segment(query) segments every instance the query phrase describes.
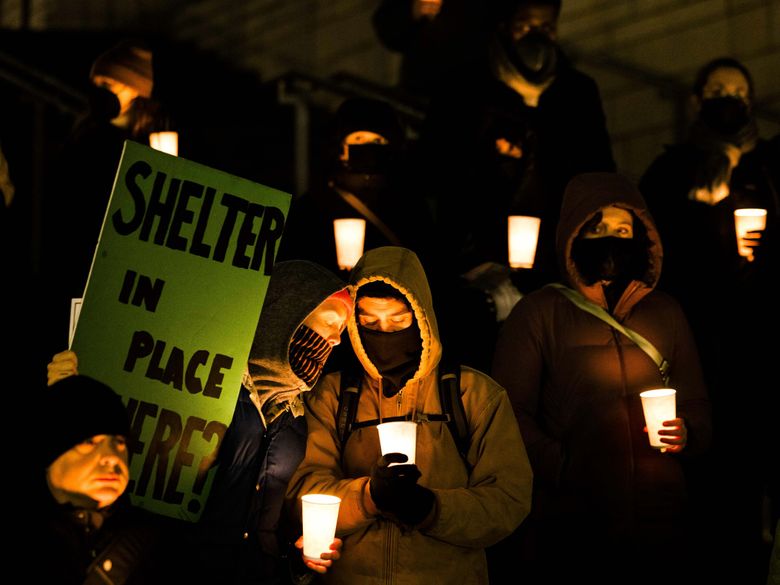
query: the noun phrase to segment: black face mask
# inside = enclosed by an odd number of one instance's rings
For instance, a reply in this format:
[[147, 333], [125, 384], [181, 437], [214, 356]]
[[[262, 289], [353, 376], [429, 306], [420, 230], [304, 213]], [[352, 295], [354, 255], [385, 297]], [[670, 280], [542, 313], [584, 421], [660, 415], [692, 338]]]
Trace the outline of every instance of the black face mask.
[[383, 393], [388, 397], [395, 395], [415, 373], [419, 367], [422, 350], [422, 341], [418, 325], [415, 320], [410, 327], [396, 332], [382, 332], [359, 327], [361, 341], [368, 356], [382, 376], [383, 380]]
[[573, 243], [571, 257], [585, 284], [591, 285], [601, 280], [620, 281], [626, 283], [632, 280], [639, 280], [644, 276], [649, 266], [648, 250], [645, 244], [632, 238], [621, 238], [611, 236], [606, 237], [587, 239], [578, 237]]
[[87, 95], [90, 109], [93, 116], [104, 120], [111, 120], [117, 117], [120, 112], [120, 103], [116, 95], [106, 88], [92, 85], [88, 89]]
[[720, 134], [727, 135], [733, 135], [746, 126], [750, 120], [749, 110], [747, 104], [739, 98], [728, 96], [723, 97], [711, 98], [702, 101], [699, 117], [703, 123]]
[[558, 53], [557, 44], [546, 34], [540, 31], [533, 30], [516, 41], [510, 41], [506, 52], [510, 61], [521, 75], [529, 82], [536, 85], [540, 85], [550, 79], [556, 72], [558, 61]]
[[376, 144], [361, 144], [359, 145], [348, 145], [348, 160], [344, 162], [344, 167], [348, 172], [358, 174], [367, 174], [372, 175], [389, 173], [393, 165], [394, 157], [393, 149], [388, 145]]

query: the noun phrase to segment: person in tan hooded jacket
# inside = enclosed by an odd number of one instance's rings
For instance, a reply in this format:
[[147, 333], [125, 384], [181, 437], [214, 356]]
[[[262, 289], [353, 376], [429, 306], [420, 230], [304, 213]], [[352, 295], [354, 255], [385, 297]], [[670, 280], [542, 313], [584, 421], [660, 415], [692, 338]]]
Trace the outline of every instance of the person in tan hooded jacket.
[[[510, 534], [529, 513], [532, 475], [525, 448], [505, 390], [486, 375], [467, 367], [461, 367], [461, 396], [468, 423], [470, 441], [465, 461], [461, 456], [446, 423], [429, 415], [442, 415], [437, 374], [442, 352], [431, 295], [424, 269], [413, 251], [398, 247], [381, 247], [366, 252], [351, 273], [350, 286], [357, 299], [356, 312], [348, 321], [349, 338], [364, 371], [354, 427], [342, 446], [338, 433], [337, 416], [342, 372], [326, 375], [306, 398], [306, 416], [309, 430], [306, 454], [288, 486], [288, 498], [300, 511], [299, 496], [309, 493], [325, 493], [341, 497], [336, 534], [345, 541], [341, 559], [324, 578], [327, 583], [437, 583], [480, 584], [489, 582], [484, 549]], [[389, 462], [405, 462], [405, 455], [394, 454], [381, 457], [376, 423], [398, 416], [418, 422], [415, 464], [388, 467]], [[386, 295], [377, 291], [382, 288], [392, 291]]]
[[[584, 583], [588, 574], [602, 582], [643, 582], [657, 578], [666, 583], [677, 583], [682, 563], [690, 561], [693, 534], [685, 534], [686, 486], [683, 462], [707, 449], [711, 438], [710, 406], [693, 337], [682, 309], [672, 297], [655, 289], [660, 274], [663, 252], [656, 227], [636, 186], [617, 173], [585, 173], [570, 180], [565, 193], [557, 233], [559, 264], [564, 283], [588, 302], [607, 311], [619, 323], [646, 338], [670, 364], [668, 384], [656, 364], [643, 349], [607, 323], [577, 305], [551, 285], [525, 296], [513, 309], [500, 333], [491, 373], [507, 390], [525, 440], [534, 473], [534, 503], [525, 544], [533, 544], [540, 571], [536, 576], [540, 583], [568, 582], [572, 568]], [[664, 451], [650, 448], [639, 393], [664, 386], [676, 389], [677, 418], [666, 423]]]

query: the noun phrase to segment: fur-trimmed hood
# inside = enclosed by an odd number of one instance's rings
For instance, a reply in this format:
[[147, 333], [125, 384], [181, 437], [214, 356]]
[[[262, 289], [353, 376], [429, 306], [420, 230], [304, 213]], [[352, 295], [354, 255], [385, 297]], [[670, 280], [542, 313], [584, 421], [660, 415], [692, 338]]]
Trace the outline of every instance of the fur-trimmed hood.
[[[371, 282], [378, 281], [384, 282], [398, 289], [406, 298], [413, 310], [422, 337], [422, 351], [420, 365], [410, 382], [425, 377], [437, 367], [442, 355], [442, 348], [433, 307], [432, 296], [425, 271], [416, 254], [412, 251], [403, 247], [387, 246], [370, 250], [364, 254], [352, 271], [350, 278], [350, 289], [352, 296], [356, 299], [358, 289]], [[381, 380], [381, 375], [369, 358], [364, 348], [359, 334], [356, 313], [355, 311], [349, 319], [347, 327], [354, 351], [367, 373], [376, 380]]]

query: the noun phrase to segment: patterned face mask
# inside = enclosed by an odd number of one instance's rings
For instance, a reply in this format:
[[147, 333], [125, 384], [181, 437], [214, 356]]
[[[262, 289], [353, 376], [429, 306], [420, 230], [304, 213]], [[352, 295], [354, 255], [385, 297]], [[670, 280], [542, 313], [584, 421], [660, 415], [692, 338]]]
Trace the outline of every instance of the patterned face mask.
[[289, 349], [289, 360], [291, 368], [295, 374], [310, 387], [315, 384], [332, 350], [332, 345], [323, 337], [305, 325], [300, 325], [292, 337]]

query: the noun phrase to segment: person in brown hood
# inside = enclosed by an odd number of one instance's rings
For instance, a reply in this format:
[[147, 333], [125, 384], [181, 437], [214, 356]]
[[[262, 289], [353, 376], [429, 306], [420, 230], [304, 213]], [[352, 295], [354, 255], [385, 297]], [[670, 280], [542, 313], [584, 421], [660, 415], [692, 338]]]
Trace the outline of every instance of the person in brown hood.
[[[575, 176], [566, 187], [557, 234], [557, 250], [563, 285], [549, 285], [524, 297], [514, 308], [500, 332], [492, 368], [493, 378], [507, 389], [528, 450], [535, 480], [531, 522], [517, 540], [532, 549], [528, 582], [558, 583], [576, 574], [578, 579], [598, 578], [600, 582], [659, 580], [672, 584], [690, 563], [691, 536], [686, 532], [686, 488], [683, 461], [707, 449], [711, 437], [710, 406], [695, 345], [685, 316], [675, 299], [656, 289], [664, 253], [655, 225], [636, 186], [617, 173], [588, 173]], [[664, 449], [650, 447], [639, 392], [664, 387], [676, 388], [677, 418], [664, 422]], [[638, 343], [598, 316], [605, 313], [630, 333], [643, 337]], [[647, 341], [665, 361], [661, 366], [644, 350]]]
[[[350, 274], [350, 287], [356, 298], [356, 310], [346, 324], [361, 374], [353, 430], [345, 438], [340, 435], [340, 402], [342, 370], [324, 377], [306, 398], [308, 431], [306, 455], [289, 483], [287, 494], [291, 504], [307, 493], [325, 493], [341, 497], [336, 535], [345, 541], [341, 558], [323, 577], [324, 582], [361, 585], [387, 583], [481, 585], [489, 583], [485, 549], [511, 533], [528, 514], [531, 497], [531, 470], [520, 433], [505, 391], [488, 376], [469, 367], [460, 367], [460, 396], [468, 427], [467, 442], [461, 454], [456, 436], [448, 430], [440, 387], [442, 347], [427, 276], [416, 254], [407, 248], [388, 246], [367, 251]], [[398, 419], [416, 422], [416, 450], [414, 464], [406, 463], [406, 456], [395, 452], [381, 456], [377, 424]]]

